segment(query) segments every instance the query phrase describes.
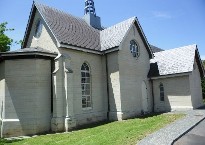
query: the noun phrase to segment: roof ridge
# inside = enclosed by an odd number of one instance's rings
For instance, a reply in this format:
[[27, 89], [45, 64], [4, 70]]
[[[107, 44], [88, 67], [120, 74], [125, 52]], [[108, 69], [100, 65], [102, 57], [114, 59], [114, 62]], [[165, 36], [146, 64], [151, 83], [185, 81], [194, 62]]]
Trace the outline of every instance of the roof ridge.
[[190, 48], [194, 49], [192, 48], [196, 49], [197, 47], [197, 45], [195, 44], [190, 44], [192, 45], [188, 45], [174, 48], [162, 51], [158, 52], [156, 52], [153, 54], [160, 53], [165, 53], [169, 51], [172, 51], [180, 49], [184, 49], [187, 48], [185, 49]]
[[135, 16], [131, 17], [127, 19], [113, 25], [106, 28], [100, 31], [103, 32], [105, 30], [110, 29], [117, 26], [118, 25], [119, 25], [126, 22], [130, 20], [134, 21], [136, 18]]

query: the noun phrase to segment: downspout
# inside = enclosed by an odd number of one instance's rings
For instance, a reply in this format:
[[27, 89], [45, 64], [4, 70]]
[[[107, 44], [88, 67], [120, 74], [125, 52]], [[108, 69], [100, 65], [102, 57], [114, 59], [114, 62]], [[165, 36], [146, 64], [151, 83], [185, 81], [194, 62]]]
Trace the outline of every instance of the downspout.
[[53, 82], [54, 84], [53, 79], [53, 75], [52, 74], [55, 68], [54, 63], [55, 65], [55, 63], [53, 59], [51, 59], [51, 109], [50, 107], [51, 113], [51, 119], [53, 116]]
[[109, 120], [110, 104], [109, 97], [110, 99], [109, 94], [109, 85], [108, 72], [108, 67], [107, 54], [105, 54], [106, 64], [106, 79], [107, 85], [106, 83], [107, 87], [107, 97], [108, 107], [107, 116], [107, 120]]
[[1, 131], [1, 135], [0, 133], [1, 136], [0, 137], [3, 138], [3, 113], [4, 105], [3, 107], [4, 103], [2, 99], [1, 113], [0, 116], [1, 114], [1, 129], [0, 127]]
[[153, 80], [151, 79], [150, 78], [152, 90], [152, 101], [153, 99], [152, 104], [152, 110], [153, 114], [155, 111], [154, 107], [155, 109], [155, 100], [154, 93]]

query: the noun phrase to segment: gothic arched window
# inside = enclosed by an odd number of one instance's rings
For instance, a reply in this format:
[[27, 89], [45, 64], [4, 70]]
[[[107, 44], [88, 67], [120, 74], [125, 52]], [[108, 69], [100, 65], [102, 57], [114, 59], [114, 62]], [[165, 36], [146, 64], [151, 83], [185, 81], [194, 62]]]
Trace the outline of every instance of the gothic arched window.
[[91, 108], [91, 80], [90, 73], [90, 69], [87, 63], [83, 63], [83, 65], [81, 67], [81, 80], [82, 96], [82, 108]]

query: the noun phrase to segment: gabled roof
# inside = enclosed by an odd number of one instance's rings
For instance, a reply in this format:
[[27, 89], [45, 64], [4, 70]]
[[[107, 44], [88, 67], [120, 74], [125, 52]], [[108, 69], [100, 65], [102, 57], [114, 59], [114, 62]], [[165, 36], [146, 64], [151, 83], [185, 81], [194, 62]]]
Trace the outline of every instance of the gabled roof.
[[195, 45], [191, 45], [177, 48], [169, 50], [158, 52], [154, 53], [154, 58], [150, 60], [151, 65], [149, 75], [149, 77], [155, 77], [168, 75], [179, 74], [183, 73], [192, 72], [195, 59], [196, 58], [202, 78], [204, 75], [204, 73], [197, 47], [197, 45], [193, 44]]
[[164, 51], [164, 50], [153, 45], [150, 45], [152, 52], [155, 53], [157, 52]]
[[34, 2], [32, 8], [29, 20], [24, 38], [24, 43], [23, 47], [27, 47], [26, 46], [33, 21], [35, 14], [36, 10], [38, 10], [40, 14], [43, 18], [48, 27], [53, 35], [60, 46], [57, 47], [61, 47], [61, 45], [62, 45], [75, 46], [80, 48], [92, 50], [100, 52], [108, 50], [115, 47], [118, 47], [121, 43], [128, 32], [129, 28], [134, 24], [136, 25], [150, 56], [151, 59], [152, 57], [152, 53], [149, 45], [143, 32], [139, 23], [135, 17], [129, 19], [115, 25], [111, 27], [105, 29], [101, 31], [94, 28], [88, 25], [84, 19], [76, 17], [51, 7]]
[[71, 15], [56, 9], [41, 4], [35, 3], [35, 5], [47, 24], [48, 26], [55, 36], [57, 40], [60, 44], [66, 44], [74, 46], [76, 46], [84, 48], [96, 50], [100, 50], [100, 31], [91, 27], [81, 18], [75, 17]]
[[110, 48], [113, 48], [120, 45], [120, 44], [127, 33], [129, 29], [134, 22], [136, 18], [134, 17], [133, 17], [129, 19], [117, 24], [112, 26], [105, 29], [100, 32], [101, 48], [101, 50], [106, 50]]

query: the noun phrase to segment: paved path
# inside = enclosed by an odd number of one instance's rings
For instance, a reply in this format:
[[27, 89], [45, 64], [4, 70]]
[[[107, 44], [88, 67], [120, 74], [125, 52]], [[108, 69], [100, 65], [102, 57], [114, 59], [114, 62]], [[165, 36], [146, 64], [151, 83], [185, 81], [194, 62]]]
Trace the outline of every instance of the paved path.
[[195, 126], [201, 121], [205, 118], [205, 110], [203, 109], [199, 110], [192, 110], [184, 112], [172, 112], [168, 114], [175, 113], [182, 113], [187, 114], [185, 118], [178, 120], [171, 124], [150, 135], [149, 135], [138, 143], [138, 145], [172, 145], [174, 141], [178, 139], [186, 133]]
[[174, 145], [205, 145], [205, 120], [204, 120], [200, 123], [190, 131], [181, 138], [174, 143]]

